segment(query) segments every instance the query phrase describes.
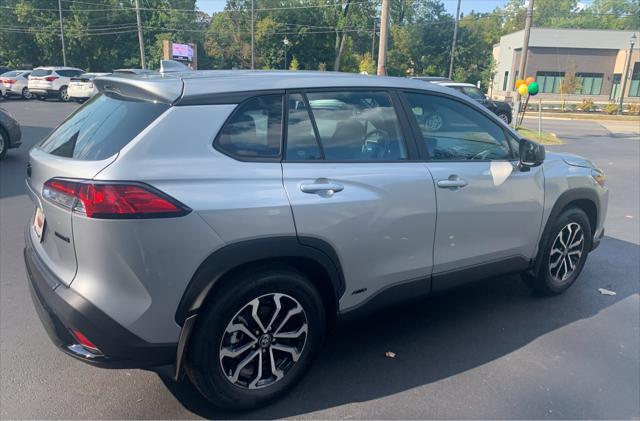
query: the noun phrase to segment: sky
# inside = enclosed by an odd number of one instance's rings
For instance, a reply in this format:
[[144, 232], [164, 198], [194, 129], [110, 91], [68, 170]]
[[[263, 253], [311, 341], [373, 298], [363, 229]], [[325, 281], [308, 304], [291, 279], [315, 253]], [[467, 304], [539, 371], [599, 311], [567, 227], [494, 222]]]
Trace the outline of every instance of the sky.
[[[461, 13], [466, 14], [471, 11], [482, 12], [489, 12], [500, 6], [504, 6], [507, 2], [507, 0], [461, 0]], [[199, 9], [210, 14], [213, 12], [219, 11], [223, 9], [226, 2], [226, 0], [197, 0], [196, 3]], [[444, 3], [447, 9], [451, 14], [455, 14], [457, 4], [457, 0], [443, 0]], [[257, 4], [260, 0], [256, 0]]]

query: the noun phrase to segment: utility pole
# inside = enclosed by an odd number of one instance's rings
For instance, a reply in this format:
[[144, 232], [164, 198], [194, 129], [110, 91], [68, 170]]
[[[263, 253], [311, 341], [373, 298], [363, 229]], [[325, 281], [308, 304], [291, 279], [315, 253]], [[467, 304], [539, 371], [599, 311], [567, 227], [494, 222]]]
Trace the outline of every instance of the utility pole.
[[254, 70], [255, 68], [255, 52], [254, 48], [255, 36], [255, 0], [251, 0], [251, 69]]
[[[525, 23], [523, 44], [517, 77], [521, 79], [527, 78], [525, 74], [527, 61], [530, 33], [532, 21], [534, 0], [528, 0], [528, 6]], [[514, 115], [517, 117], [513, 119], [514, 129], [517, 125], [518, 117], [520, 109], [520, 95], [516, 92], [515, 97], [516, 99], [514, 103]]]
[[633, 55], [633, 50], [636, 39], [636, 34], [634, 33], [630, 40], [630, 47], [626, 59], [625, 68], [623, 76], [621, 93], [620, 97], [618, 114], [623, 114], [624, 97], [627, 84], [627, 80], [629, 72], [632, 53]]
[[62, 47], [63, 65], [65, 66], [67, 65], [66, 58], [66, 51], [64, 33], [63, 18], [63, 14], [61, 4], [61, 0], [58, 0], [59, 12], [60, 28], [60, 32]]
[[377, 75], [382, 76], [387, 75], [386, 65], [387, 53], [387, 49], [389, 26], [389, 0], [382, 0], [381, 20], [380, 27], [380, 33], [377, 70]]
[[141, 68], [144, 69], [146, 68], [145, 60], [144, 41], [142, 30], [140, 12], [139, 4], [139, 0], [135, 0], [135, 7], [137, 23], [137, 28], [139, 41], [139, 45], [141, 62]]
[[448, 78], [452, 80], [453, 73], [453, 69], [457, 37], [459, 21], [460, 11], [461, 0], [457, 0], [457, 6], [456, 17], [454, 27], [454, 31], [451, 49], [450, 63], [449, 68]]
[[377, 22], [376, 18], [374, 16], [373, 23], [372, 43], [371, 50], [371, 57], [372, 61], [374, 59], [375, 49], [376, 30], [376, 26]]

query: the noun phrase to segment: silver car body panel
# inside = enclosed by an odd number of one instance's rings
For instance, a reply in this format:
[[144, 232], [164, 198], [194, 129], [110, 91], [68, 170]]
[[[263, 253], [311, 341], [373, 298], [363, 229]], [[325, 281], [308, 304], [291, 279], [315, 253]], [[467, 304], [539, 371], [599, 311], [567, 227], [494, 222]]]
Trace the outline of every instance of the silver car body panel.
[[[422, 163], [414, 162], [380, 163], [285, 163], [283, 164], [284, 184], [291, 203], [298, 235], [319, 238], [332, 245], [339, 256], [347, 282], [346, 291], [339, 303], [341, 311], [356, 306], [390, 285], [409, 280], [426, 278], [431, 275], [436, 212], [434, 185], [430, 174]], [[315, 183], [320, 179], [326, 179], [320, 181], [340, 184], [345, 189], [330, 196], [302, 192], [301, 185]]]

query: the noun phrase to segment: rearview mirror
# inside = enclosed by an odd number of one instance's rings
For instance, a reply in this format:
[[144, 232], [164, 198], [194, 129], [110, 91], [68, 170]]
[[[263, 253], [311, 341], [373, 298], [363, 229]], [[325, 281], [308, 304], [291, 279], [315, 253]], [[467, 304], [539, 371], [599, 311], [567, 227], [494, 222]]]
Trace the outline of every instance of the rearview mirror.
[[542, 164], [545, 158], [545, 150], [544, 146], [533, 141], [525, 138], [520, 140], [519, 147], [520, 164], [524, 167], [534, 167], [538, 166]]

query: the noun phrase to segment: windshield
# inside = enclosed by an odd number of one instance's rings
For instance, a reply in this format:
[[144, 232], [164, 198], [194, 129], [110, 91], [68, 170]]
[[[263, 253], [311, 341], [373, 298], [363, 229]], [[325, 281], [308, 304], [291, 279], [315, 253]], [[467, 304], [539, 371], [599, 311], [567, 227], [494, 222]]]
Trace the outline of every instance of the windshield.
[[100, 160], [105, 159], [117, 153], [170, 106], [164, 104], [116, 99], [100, 94], [93, 98], [70, 116], [46, 138], [42, 142], [38, 147], [43, 151], [54, 155], [82, 160]]

